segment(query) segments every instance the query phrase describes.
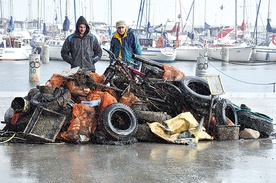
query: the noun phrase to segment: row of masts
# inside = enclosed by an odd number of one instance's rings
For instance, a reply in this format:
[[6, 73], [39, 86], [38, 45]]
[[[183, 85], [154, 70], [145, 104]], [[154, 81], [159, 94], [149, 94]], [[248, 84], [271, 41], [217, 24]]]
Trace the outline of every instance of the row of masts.
[[[72, 18], [76, 19], [75, 16], [77, 10], [79, 14], [85, 16], [89, 20], [94, 21], [93, 0], [87, 1], [73, 0], [56, 0], [49, 5], [49, 0], [36, 0], [28, 0], [27, 9], [21, 10], [24, 11], [28, 11], [28, 17], [26, 17], [26, 21], [31, 21], [36, 19], [38, 20], [42, 20], [46, 23], [46, 17], [50, 14], [55, 14], [54, 21], [53, 23], [62, 23], [66, 15]], [[15, 15], [14, 8], [16, 5], [14, 0], [0, 0], [0, 12], [1, 10], [0, 18], [7, 18], [11, 16], [12, 16], [18, 19]], [[21, 5], [27, 2], [20, 1]], [[108, 0], [110, 5], [112, 0]], [[9, 6], [9, 9], [5, 8]], [[50, 23], [49, 19], [47, 22]], [[77, 6], [78, 8], [75, 7]]]

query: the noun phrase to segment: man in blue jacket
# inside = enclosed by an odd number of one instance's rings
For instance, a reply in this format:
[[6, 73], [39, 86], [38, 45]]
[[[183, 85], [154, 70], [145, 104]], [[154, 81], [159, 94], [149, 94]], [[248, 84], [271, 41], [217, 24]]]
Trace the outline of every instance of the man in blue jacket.
[[61, 55], [62, 59], [71, 65], [71, 68], [78, 67], [78, 66], [82, 69], [89, 71], [95, 72], [96, 71], [95, 64], [101, 58], [102, 54], [102, 50], [100, 45], [95, 35], [91, 34], [90, 32], [90, 28], [86, 20], [83, 16], [80, 16], [76, 24], [76, 28], [75, 32], [67, 37], [62, 47], [61, 51]]
[[142, 55], [141, 48], [138, 39], [135, 35], [133, 30], [127, 26], [125, 21], [119, 21], [117, 22], [116, 23], [116, 31], [111, 40], [110, 46], [110, 50], [114, 53], [116, 57], [123, 61], [129, 61], [135, 63], [130, 65], [138, 70], [140, 66], [140, 62], [136, 61], [132, 58], [133, 54], [140, 55]]

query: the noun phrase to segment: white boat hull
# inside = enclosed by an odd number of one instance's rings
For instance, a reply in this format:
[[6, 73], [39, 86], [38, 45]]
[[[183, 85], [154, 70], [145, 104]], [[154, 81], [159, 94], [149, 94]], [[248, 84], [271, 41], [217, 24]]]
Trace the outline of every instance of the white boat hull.
[[195, 46], [182, 46], [177, 48], [176, 49], [176, 60], [179, 61], [196, 61], [199, 56], [202, 55], [203, 57], [204, 53], [205, 55], [206, 49], [197, 47]]
[[61, 56], [61, 52], [60, 54], [64, 41], [65, 40], [57, 39], [53, 39], [49, 40], [45, 43], [48, 45], [49, 53], [49, 59], [52, 60], [63, 60]]
[[29, 55], [32, 54], [32, 48], [30, 47], [25, 47], [23, 46], [19, 48], [0, 48], [0, 60], [27, 60], [29, 59]]
[[[249, 62], [251, 58], [252, 51], [252, 47], [226, 47], [229, 48], [229, 61], [238, 62]], [[207, 54], [209, 58], [219, 60], [224, 60], [222, 52], [222, 47], [211, 47], [210, 49], [209, 47]]]
[[276, 48], [270, 48], [266, 46], [258, 46], [253, 49], [252, 56], [252, 60], [255, 61], [265, 61], [263, 62], [272, 61], [276, 61]]
[[63, 60], [61, 56], [61, 52], [60, 54], [62, 46], [50, 46], [49, 44], [49, 59], [52, 60]]
[[176, 50], [172, 48], [166, 47], [168, 48], [155, 48], [152, 47], [148, 48], [143, 48], [142, 51], [142, 56], [149, 59], [159, 62], [166, 63], [174, 62], [176, 58]]
[[110, 44], [108, 43], [103, 44], [105, 45], [101, 45], [102, 51], [102, 55], [101, 60], [105, 61], [109, 61], [110, 60], [109, 55], [105, 50], [102, 49], [104, 48], [108, 50], [110, 49]]

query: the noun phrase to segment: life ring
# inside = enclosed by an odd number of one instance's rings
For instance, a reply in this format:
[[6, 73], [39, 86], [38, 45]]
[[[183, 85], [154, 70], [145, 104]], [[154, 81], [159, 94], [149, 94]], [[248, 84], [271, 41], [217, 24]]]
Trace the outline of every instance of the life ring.
[[275, 46], [276, 44], [276, 35], [273, 35], [272, 38], [272, 42]]
[[164, 47], [165, 41], [165, 40], [161, 35], [158, 39], [157, 44], [158, 48], [160, 48]]

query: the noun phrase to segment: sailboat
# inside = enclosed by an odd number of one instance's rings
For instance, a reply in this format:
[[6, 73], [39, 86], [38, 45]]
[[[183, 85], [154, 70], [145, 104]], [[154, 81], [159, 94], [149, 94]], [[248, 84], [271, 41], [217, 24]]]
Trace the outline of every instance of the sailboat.
[[64, 36], [47, 40], [46, 43], [49, 47], [49, 59], [52, 60], [63, 60], [60, 53], [61, 50], [65, 40], [68, 35], [68, 33], [70, 26], [70, 22], [67, 15], [66, 14], [63, 24], [63, 28]]
[[[208, 52], [207, 53], [208, 57], [217, 60], [219, 60], [223, 61], [227, 58], [224, 58], [223, 49], [228, 50], [229, 54], [229, 56], [227, 59], [230, 63], [231, 61], [236, 62], [248, 62], [251, 60], [252, 50], [252, 46], [248, 45], [244, 42], [240, 43], [239, 44], [237, 38], [238, 32], [238, 28], [237, 23], [235, 18], [235, 27], [233, 28], [225, 28], [215, 37], [214, 44], [208, 48]], [[235, 17], [237, 17], [237, 0], [235, 0]], [[240, 31], [244, 31], [245, 27], [244, 20], [241, 27], [240, 25]]]
[[[182, 18], [181, 12], [180, 15], [177, 17], [179, 18], [179, 22], [177, 23], [176, 34], [176, 60], [179, 61], [196, 61], [197, 59], [200, 55], [204, 55], [206, 52], [206, 50], [202, 45], [198, 44], [194, 44], [194, 8], [195, 0], [194, 0], [191, 5], [189, 13], [186, 20], [186, 23], [188, 19], [191, 11], [193, 8], [193, 16], [192, 31], [188, 35], [186, 38], [191, 39], [191, 43], [186, 43], [180, 44], [179, 36], [180, 28], [180, 21]], [[180, 13], [181, 11], [181, 3], [180, 6]]]
[[13, 19], [12, 15], [9, 20], [7, 30], [8, 34], [1, 35], [0, 40], [0, 60], [27, 60], [32, 52], [33, 49], [30, 44], [31, 38], [30, 36], [17, 36], [15, 32], [15, 27]]
[[[147, 32], [145, 37], [141, 36], [139, 31], [141, 27], [141, 24], [142, 20], [145, 1], [146, 0], [141, 0], [140, 7], [137, 24], [136, 30], [138, 30], [138, 31], [137, 35], [142, 49], [142, 56], [149, 59], [159, 62], [164, 63], [170, 63], [175, 61], [176, 55], [176, 50], [168, 44], [169, 40], [168, 42], [167, 33], [164, 31], [157, 31], [156, 29], [160, 27], [151, 27], [148, 19], [147, 23], [148, 21], [147, 28]], [[151, 33], [153, 33], [154, 32], [156, 34], [158, 39], [151, 38]], [[149, 6], [148, 11], [150, 11], [150, 7]], [[150, 1], [148, 4], [150, 5]]]
[[271, 27], [270, 22], [271, 21], [270, 16], [270, 0], [268, 3], [268, 14], [266, 30], [267, 34], [266, 39], [266, 45], [262, 46], [256, 46], [253, 48], [252, 59], [254, 61], [260, 61], [264, 62], [271, 61], [276, 61], [276, 37], [275, 32], [276, 34], [276, 29]]

